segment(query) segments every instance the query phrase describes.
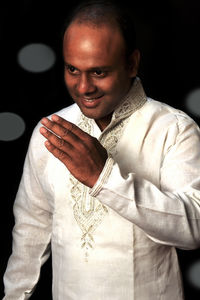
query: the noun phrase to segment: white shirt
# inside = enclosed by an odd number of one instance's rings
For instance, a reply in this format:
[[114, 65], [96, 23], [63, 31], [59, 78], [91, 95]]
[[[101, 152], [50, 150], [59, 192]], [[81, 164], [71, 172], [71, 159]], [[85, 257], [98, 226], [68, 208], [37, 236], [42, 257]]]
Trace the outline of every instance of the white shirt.
[[115, 111], [108, 127], [102, 133], [94, 120], [86, 118], [75, 104], [56, 113], [64, 118], [76, 124], [85, 131], [99, 140], [109, 153], [109, 158], [95, 186], [91, 189], [78, 182], [69, 172], [65, 166], [44, 148], [44, 139], [39, 132], [40, 124], [34, 130], [25, 162], [23, 174], [14, 206], [14, 211], [16, 223], [13, 232], [13, 252], [9, 260], [6, 272], [4, 276], [5, 290], [4, 300], [20, 300], [29, 298], [38, 280], [41, 266], [46, 260], [52, 250], [53, 278], [53, 300], [147, 300], [151, 299], [178, 300], [183, 299], [182, 284], [175, 247], [183, 249], [194, 249], [200, 246], [200, 131], [194, 121], [184, 113], [169, 106], [146, 97], [140, 81], [137, 77], [131, 89]]

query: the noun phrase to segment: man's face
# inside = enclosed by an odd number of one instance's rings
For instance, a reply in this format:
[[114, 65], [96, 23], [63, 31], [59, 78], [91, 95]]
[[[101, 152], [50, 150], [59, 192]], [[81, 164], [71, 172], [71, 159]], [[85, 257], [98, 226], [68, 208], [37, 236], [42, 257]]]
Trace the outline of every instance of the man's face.
[[123, 97], [129, 90], [131, 83], [131, 78], [135, 76], [137, 72], [128, 67], [125, 58], [125, 50], [124, 41], [119, 30], [116, 26], [107, 25], [96, 27], [86, 24], [79, 24], [75, 22], [68, 27], [64, 37], [63, 50], [65, 65], [65, 82], [70, 94], [85, 116], [95, 119], [100, 128], [103, 129], [109, 124], [112, 113]]

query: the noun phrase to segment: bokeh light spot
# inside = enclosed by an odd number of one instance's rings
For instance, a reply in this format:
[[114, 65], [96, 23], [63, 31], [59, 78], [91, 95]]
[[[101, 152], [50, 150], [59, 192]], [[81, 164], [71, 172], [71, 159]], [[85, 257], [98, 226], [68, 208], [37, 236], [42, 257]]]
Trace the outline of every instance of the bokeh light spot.
[[24, 133], [25, 129], [25, 123], [23, 119], [18, 115], [14, 113], [8, 112], [4, 112], [0, 113], [0, 140], [3, 141], [10, 141], [14, 140], [18, 138]]
[[200, 260], [192, 264], [188, 270], [188, 279], [191, 284], [195, 287], [199, 289], [200, 289]]
[[187, 108], [189, 111], [191, 113], [196, 116], [200, 116], [200, 88], [196, 88], [198, 89], [193, 90], [187, 95], [186, 99], [186, 103], [185, 103]]
[[21, 67], [27, 71], [36, 73], [43, 72], [47, 71], [48, 70], [55, 64], [56, 56], [53, 50], [48, 46], [44, 44], [36, 43], [34, 44], [30, 44], [24, 47], [19, 51], [18, 56], [18, 62]]

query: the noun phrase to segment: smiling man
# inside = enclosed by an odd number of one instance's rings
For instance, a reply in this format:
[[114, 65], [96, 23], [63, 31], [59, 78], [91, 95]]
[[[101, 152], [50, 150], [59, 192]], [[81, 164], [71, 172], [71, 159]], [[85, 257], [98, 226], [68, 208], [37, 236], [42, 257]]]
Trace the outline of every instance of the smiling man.
[[63, 51], [66, 87], [76, 103], [42, 120], [33, 133], [26, 159], [22, 178], [14, 207], [16, 223], [13, 232], [13, 249], [4, 278], [5, 288], [5, 300], [22, 300], [30, 297], [38, 280], [41, 266], [45, 262], [52, 250], [53, 278], [53, 299], [112, 300], [126, 300], [173, 299], [180, 300], [184, 298], [177, 256], [175, 248], [194, 249], [200, 246], [200, 136], [199, 129], [192, 119], [182, 112], [160, 102], [147, 98], [137, 74], [141, 54], [136, 47], [133, 23], [122, 9], [108, 1], [90, 1], [78, 7], [70, 17], [66, 25], [63, 42]]
[[131, 85], [132, 79], [136, 76], [139, 62], [139, 51], [135, 49], [129, 59], [129, 63], [126, 62], [125, 45], [123, 37], [115, 23], [110, 20], [110, 24], [102, 24], [96, 27], [86, 23], [82, 23], [78, 20], [72, 23], [66, 31], [64, 39], [63, 49], [65, 64], [65, 82], [72, 97], [78, 105], [84, 115], [95, 120], [102, 131], [110, 123], [112, 114], [115, 109], [129, 90]]

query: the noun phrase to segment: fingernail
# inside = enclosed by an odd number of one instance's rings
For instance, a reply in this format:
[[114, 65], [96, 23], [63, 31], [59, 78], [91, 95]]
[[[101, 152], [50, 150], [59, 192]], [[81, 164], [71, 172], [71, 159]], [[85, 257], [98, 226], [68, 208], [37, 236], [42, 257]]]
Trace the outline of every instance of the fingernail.
[[53, 115], [52, 118], [52, 120], [57, 121], [59, 121], [59, 117], [57, 115]]
[[42, 124], [47, 124], [48, 123], [48, 119], [47, 118], [43, 118], [41, 121]]
[[47, 133], [47, 129], [46, 129], [43, 127], [41, 127], [40, 130], [41, 133]]

